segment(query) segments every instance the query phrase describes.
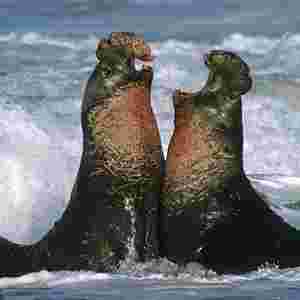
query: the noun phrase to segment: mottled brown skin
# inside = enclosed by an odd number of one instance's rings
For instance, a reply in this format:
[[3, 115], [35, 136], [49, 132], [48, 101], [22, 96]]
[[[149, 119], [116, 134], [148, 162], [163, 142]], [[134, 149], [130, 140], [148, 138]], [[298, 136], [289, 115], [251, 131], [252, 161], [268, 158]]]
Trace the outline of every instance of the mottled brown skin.
[[[140, 38], [131, 33], [112, 33], [108, 40], [104, 39], [100, 41], [96, 52], [99, 62], [89, 80], [82, 105], [82, 124], [84, 136], [84, 146], [81, 164], [71, 201], [82, 202], [88, 199], [96, 205], [93, 209], [95, 216], [92, 232], [94, 236], [96, 246], [91, 246], [91, 252], [95, 252], [94, 248], [105, 248], [100, 255], [96, 255], [96, 266], [102, 265], [102, 269], [113, 270], [127, 254], [130, 240], [134, 238], [134, 245], [136, 252], [136, 260], [140, 261], [158, 256], [158, 211], [159, 195], [163, 170], [163, 156], [160, 138], [156, 121], [150, 104], [150, 91], [153, 74], [152, 68], [145, 65], [141, 71], [134, 70], [134, 59], [138, 58], [146, 61], [151, 60], [151, 52], [149, 46]], [[133, 216], [136, 224], [131, 224]]]
[[[209, 77], [204, 87], [197, 93], [188, 93], [177, 90], [173, 98], [175, 113], [175, 129], [168, 150], [166, 165], [166, 173], [163, 186], [160, 233], [161, 237], [161, 254], [178, 263], [185, 263], [189, 261], [197, 261], [218, 272], [242, 272], [254, 269], [267, 262], [276, 262], [283, 266], [299, 262], [285, 254], [290, 245], [299, 250], [299, 233], [287, 224], [269, 208], [267, 204], [255, 191], [246, 177], [243, 168], [243, 138], [241, 98], [251, 87], [252, 81], [249, 74], [249, 69], [245, 62], [234, 53], [220, 50], [210, 51], [204, 58], [205, 63], [209, 69]], [[290, 256], [295, 257], [295, 251], [290, 251]]]

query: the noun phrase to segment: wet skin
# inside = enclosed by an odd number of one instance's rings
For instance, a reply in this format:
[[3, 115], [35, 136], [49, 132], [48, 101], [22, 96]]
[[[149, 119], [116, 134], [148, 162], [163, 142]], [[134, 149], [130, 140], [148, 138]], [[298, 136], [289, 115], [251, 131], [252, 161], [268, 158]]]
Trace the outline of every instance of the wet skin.
[[[160, 234], [161, 234], [161, 254], [178, 263], [185, 263], [189, 261], [197, 261], [219, 272], [242, 272], [257, 268], [261, 263], [279, 261], [283, 266], [295, 261], [284, 254], [292, 243], [298, 248], [298, 239], [300, 235], [269, 208], [267, 204], [254, 190], [245, 175], [243, 167], [243, 136], [241, 96], [250, 90], [252, 82], [247, 64], [237, 55], [229, 51], [215, 50], [204, 56], [204, 61], [209, 70], [209, 74], [206, 84], [199, 92], [189, 93], [177, 90], [173, 97], [175, 112], [175, 129], [168, 150], [166, 165], [166, 174], [163, 187]], [[289, 254], [294, 257], [295, 252]]]

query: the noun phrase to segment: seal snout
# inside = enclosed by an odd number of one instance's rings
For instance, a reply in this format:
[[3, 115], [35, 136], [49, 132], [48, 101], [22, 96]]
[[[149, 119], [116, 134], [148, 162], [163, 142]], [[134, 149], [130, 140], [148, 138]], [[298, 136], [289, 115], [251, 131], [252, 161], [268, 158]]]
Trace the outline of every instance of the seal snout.
[[224, 50], [212, 50], [207, 53], [203, 55], [204, 64], [207, 66], [210, 72], [210, 78], [209, 82], [205, 86], [203, 90], [202, 88], [201, 94], [206, 94], [207, 91], [215, 91], [225, 88], [227, 91], [228, 95], [235, 97], [247, 93], [251, 89], [252, 85], [252, 80], [250, 74], [250, 69], [246, 62], [239, 56], [235, 53], [230, 51]]

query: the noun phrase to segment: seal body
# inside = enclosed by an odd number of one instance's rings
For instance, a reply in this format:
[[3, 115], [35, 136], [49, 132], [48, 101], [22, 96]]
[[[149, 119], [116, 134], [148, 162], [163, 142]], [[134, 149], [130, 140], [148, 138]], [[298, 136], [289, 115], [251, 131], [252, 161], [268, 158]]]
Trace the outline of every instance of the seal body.
[[104, 39], [99, 42], [96, 54], [99, 61], [87, 82], [83, 93], [81, 118], [83, 134], [83, 151], [79, 169], [68, 206], [62, 217], [40, 243], [34, 252], [47, 254], [40, 265], [46, 265], [49, 270], [68, 269], [88, 269], [98, 271], [114, 271], [129, 252], [133, 251], [136, 261], [158, 256], [157, 224], [159, 196], [163, 166], [163, 158], [159, 133], [150, 102], [150, 91], [153, 74], [152, 68], [146, 66], [140, 71], [135, 70], [133, 60], [137, 57], [146, 60], [150, 55], [149, 47], [132, 33], [112, 33], [109, 39]]
[[[71, 200], [75, 203], [85, 203], [84, 207], [89, 207], [86, 214], [90, 221], [87, 225], [87, 256], [95, 267], [106, 270], [113, 270], [129, 252], [134, 252], [135, 259], [141, 261], [158, 255], [158, 211], [159, 195], [163, 172], [163, 156], [160, 138], [156, 121], [150, 104], [150, 91], [153, 74], [151, 67], [145, 67], [140, 71], [136, 71], [132, 63], [132, 58], [125, 44], [117, 45], [112, 35], [109, 43], [103, 42], [97, 54], [100, 61], [96, 67], [87, 84], [82, 104], [82, 123], [84, 142], [82, 158], [76, 182], [73, 191]], [[127, 38], [128, 47], [135, 36], [125, 34]], [[140, 51], [140, 58], [144, 60], [146, 51]]]
[[161, 254], [178, 263], [197, 261], [219, 272], [239, 272], [251, 270], [267, 262], [276, 262], [285, 267], [290, 259], [282, 254], [292, 245], [299, 250], [299, 233], [287, 224], [269, 208], [267, 204], [255, 191], [246, 177], [243, 168], [243, 138], [241, 96], [251, 88], [251, 81], [248, 66], [234, 53], [216, 50], [205, 56], [205, 62], [210, 71], [208, 79], [203, 89], [195, 93], [176, 91], [173, 98], [175, 113], [175, 129], [169, 145], [166, 163], [166, 173], [163, 186], [161, 218]]
[[[162, 225], [163, 239], [167, 246], [164, 250], [168, 257], [182, 260], [189, 259], [191, 253], [200, 247], [199, 242], [202, 237], [202, 233], [207, 231], [218, 219], [228, 214], [231, 210], [231, 204], [224, 201], [219, 201], [217, 194], [222, 192], [230, 178], [238, 175], [242, 162], [241, 155], [237, 149], [241, 142], [240, 137], [241, 126], [239, 122], [229, 136], [225, 134], [221, 124], [217, 124], [218, 120], [213, 120], [216, 112], [213, 107], [206, 110], [195, 107], [194, 102], [197, 96], [185, 94], [181, 96], [179, 92], [174, 96], [176, 101], [175, 129], [169, 145], [166, 166], [166, 173], [163, 190], [163, 209], [164, 215]], [[191, 234], [183, 235], [180, 247], [175, 247], [178, 241], [178, 230], [183, 232], [183, 226], [185, 231]], [[241, 106], [237, 105], [234, 111], [228, 112], [235, 116], [239, 115]], [[241, 120], [232, 120], [234, 123]]]

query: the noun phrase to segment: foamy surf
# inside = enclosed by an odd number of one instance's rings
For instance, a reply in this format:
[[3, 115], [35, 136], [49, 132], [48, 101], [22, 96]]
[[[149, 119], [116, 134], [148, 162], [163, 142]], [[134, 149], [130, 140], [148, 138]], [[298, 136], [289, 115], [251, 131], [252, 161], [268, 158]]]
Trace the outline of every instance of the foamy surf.
[[67, 48], [71, 50], [79, 50], [88, 48], [93, 49], [95, 48], [97, 43], [98, 39], [95, 35], [90, 35], [85, 39], [81, 39], [79, 43], [73, 40], [69, 40], [59, 36], [60, 35], [49, 34], [47, 33], [29, 32], [21, 34], [19, 33], [11, 32], [7, 34], [0, 34], [0, 43], [16, 43], [35, 46], [49, 45], [54, 47]]
[[41, 270], [43, 271], [23, 275], [18, 277], [6, 277], [0, 278], [0, 288], [23, 288], [52, 287], [65, 285], [76, 284], [89, 281], [98, 280], [108, 280], [113, 278], [113, 276], [109, 274], [83, 271], [74, 272], [76, 271], [69, 271], [49, 272], [45, 270]]
[[9, 288], [15, 288], [19, 289], [24, 288], [57, 288], [62, 287], [67, 288], [76, 287], [80, 287], [84, 288], [90, 286], [101, 288], [103, 284], [107, 285], [118, 284], [133, 281], [136, 285], [139, 281], [145, 286], [155, 284], [157, 289], [175, 288], [199, 288], [211, 286], [212, 287], [235, 287], [251, 282], [258, 282], [264, 280], [268, 280], [274, 284], [286, 282], [287, 283], [300, 281], [299, 268], [278, 269], [276, 265], [266, 265], [258, 268], [258, 270], [241, 275], [218, 275], [211, 271], [207, 271], [200, 265], [196, 263], [191, 263], [184, 267], [179, 267], [165, 259], [161, 259], [153, 262], [146, 263], [145, 266], [137, 265], [139, 272], [132, 272], [132, 270], [127, 270], [130, 272], [110, 273], [99, 273], [87, 271], [67, 271], [51, 272], [44, 270], [34, 273], [32, 273], [17, 277], [4, 277], [0, 278], [0, 288], [4, 289]]
[[[224, 49], [239, 52], [242, 56], [249, 55], [248, 62], [255, 70], [257, 74], [288, 73], [293, 74], [299, 70], [296, 58], [299, 54], [300, 34], [285, 33], [279, 38], [271, 38], [263, 35], [253, 36], [235, 32], [225, 37], [218, 43], [213, 44], [206, 41], [202, 42], [192, 41], [183, 41], [175, 39], [170, 39], [160, 42], [151, 42], [154, 56], [163, 56], [176, 57], [178, 62], [184, 57], [190, 60], [194, 60], [201, 64], [203, 54], [209, 49]], [[31, 32], [22, 33], [10, 32], [11, 33], [0, 34], [0, 43], [10, 45], [28, 45], [41, 47], [46, 46], [57, 48], [64, 48], [73, 51], [94, 50], [96, 46], [98, 39], [104, 37], [93, 34], [87, 35], [83, 37], [74, 35], [74, 38], [67, 38], [62, 34]]]
[[[1, 144], [2, 150], [0, 166], [1, 166], [0, 179], [0, 197], [4, 200], [1, 205], [0, 222], [0, 235], [20, 243], [29, 243], [39, 240], [49, 229], [49, 228], [60, 215], [66, 204], [65, 199], [69, 199], [72, 186], [72, 176], [75, 176], [76, 168], [69, 166], [65, 155], [68, 152], [72, 160], [72, 146], [78, 148], [81, 141], [74, 142], [72, 138], [68, 139], [61, 131], [51, 135], [46, 131], [37, 126], [31, 115], [30, 115], [20, 108], [6, 109], [2, 107], [0, 111]], [[77, 150], [75, 155], [79, 156]], [[58, 166], [60, 169], [59, 173], [57, 170]]]

